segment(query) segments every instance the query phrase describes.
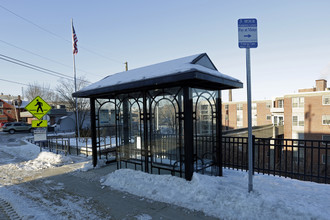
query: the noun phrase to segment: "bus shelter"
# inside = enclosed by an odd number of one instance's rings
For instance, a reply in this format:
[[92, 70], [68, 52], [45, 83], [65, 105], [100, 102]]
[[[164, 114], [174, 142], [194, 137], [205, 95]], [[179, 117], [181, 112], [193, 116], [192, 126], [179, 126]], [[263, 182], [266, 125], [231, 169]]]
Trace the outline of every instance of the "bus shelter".
[[102, 155], [111, 155], [117, 164], [117, 168], [130, 167], [151, 173], [169, 173], [191, 180], [193, 172], [209, 173], [213, 175], [222, 176], [222, 161], [221, 142], [222, 138], [221, 111], [221, 91], [229, 89], [242, 88], [243, 84], [239, 80], [219, 72], [206, 53], [194, 55], [110, 75], [101, 80], [73, 93], [73, 97], [90, 98], [91, 135], [92, 139], [93, 164], [95, 167]]

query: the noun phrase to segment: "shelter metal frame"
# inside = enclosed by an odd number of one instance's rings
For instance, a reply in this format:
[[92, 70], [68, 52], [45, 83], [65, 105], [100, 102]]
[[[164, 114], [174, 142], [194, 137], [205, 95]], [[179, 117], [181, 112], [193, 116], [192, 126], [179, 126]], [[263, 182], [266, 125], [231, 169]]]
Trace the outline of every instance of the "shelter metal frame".
[[[124, 167], [133, 167], [149, 173], [163, 173], [167, 171], [191, 181], [193, 172], [209, 173], [220, 176], [222, 175], [222, 161], [221, 142], [222, 138], [221, 117], [221, 90], [238, 88], [242, 88], [243, 84], [238, 80], [220, 73], [206, 54], [200, 54], [124, 72], [109, 76], [83, 90], [73, 93], [73, 97], [90, 98], [90, 106], [93, 165], [96, 166], [102, 155], [112, 154], [113, 157], [107, 157], [107, 162], [116, 162], [118, 169]], [[151, 77], [136, 77], [143, 73]], [[172, 67], [172, 69], [164, 71], [164, 67]], [[111, 78], [119, 81], [112, 82]], [[109, 144], [101, 144], [102, 141]]]

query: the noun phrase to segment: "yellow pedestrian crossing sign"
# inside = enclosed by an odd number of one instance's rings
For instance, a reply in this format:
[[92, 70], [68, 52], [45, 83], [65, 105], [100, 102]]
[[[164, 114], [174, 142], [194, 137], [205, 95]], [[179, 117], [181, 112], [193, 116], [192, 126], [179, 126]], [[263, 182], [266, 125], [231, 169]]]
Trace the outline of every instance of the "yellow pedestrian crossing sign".
[[32, 127], [34, 128], [43, 127], [47, 127], [48, 123], [47, 124], [47, 120], [32, 120]]
[[39, 96], [38, 96], [32, 100], [25, 108], [27, 110], [34, 116], [39, 119], [40, 119], [49, 112], [52, 108], [49, 104], [48, 104]]

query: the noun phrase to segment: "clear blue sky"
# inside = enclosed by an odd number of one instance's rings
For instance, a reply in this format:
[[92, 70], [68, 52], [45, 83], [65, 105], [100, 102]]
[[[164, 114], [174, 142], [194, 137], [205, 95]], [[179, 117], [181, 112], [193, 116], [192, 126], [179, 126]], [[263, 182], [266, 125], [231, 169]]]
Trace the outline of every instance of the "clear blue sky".
[[[48, 1], [41, 0], [23, 1], [3, 0], [0, 4], [0, 23], [1, 27], [0, 44], [0, 54], [17, 59], [61, 73], [72, 76], [71, 18], [73, 18], [78, 40], [79, 51], [76, 57], [77, 75], [85, 77], [93, 83], [108, 75], [125, 70], [124, 62], [128, 61], [130, 69], [191, 55], [206, 52], [217, 67], [220, 72], [234, 77], [244, 82], [244, 89], [233, 91], [234, 102], [246, 100], [246, 89], [245, 50], [238, 47], [237, 19], [242, 18], [256, 18], [258, 22], [258, 33], [259, 47], [251, 50], [252, 76], [252, 95], [254, 100], [261, 100], [296, 92], [300, 88], [314, 87], [316, 79], [324, 78], [330, 81], [330, 1], [284, 0], [271, 1], [239, 0], [235, 1], [215, 0], [201, 0], [159, 1], [153, 0], [91, 1], [81, 0], [70, 1], [66, 0]], [[55, 87], [59, 78], [35, 71], [0, 60], [0, 78], [25, 84], [36, 82]], [[18, 95], [27, 86], [1, 81], [0, 93]], [[224, 101], [228, 100], [227, 92], [223, 92]], [[54, 60], [59, 63], [52, 62], [46, 59]], [[43, 27], [45, 31], [35, 26]], [[39, 56], [24, 51], [30, 51]]]

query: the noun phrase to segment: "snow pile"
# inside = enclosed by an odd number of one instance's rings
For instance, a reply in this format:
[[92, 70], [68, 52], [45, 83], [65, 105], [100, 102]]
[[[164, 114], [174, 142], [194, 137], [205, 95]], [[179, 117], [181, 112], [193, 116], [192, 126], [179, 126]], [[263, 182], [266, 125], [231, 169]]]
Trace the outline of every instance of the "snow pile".
[[19, 167], [22, 169], [29, 170], [37, 170], [51, 168], [61, 166], [67, 164], [73, 163], [72, 159], [69, 157], [67, 157], [62, 155], [56, 154], [49, 152], [41, 152], [36, 159], [22, 163], [20, 164], [24, 166]]
[[168, 175], [153, 175], [138, 171], [126, 169], [121, 169], [109, 174], [100, 180], [103, 185], [139, 196], [184, 207], [193, 210], [202, 211], [207, 215], [227, 219], [328, 219], [330, 215], [330, 199], [329, 195], [330, 185], [320, 184], [262, 175], [254, 175], [254, 190], [251, 194], [247, 192], [248, 175], [244, 172], [229, 170], [224, 170], [224, 177], [213, 177], [194, 173], [192, 181], [186, 181], [181, 178]]
[[28, 160], [31, 160], [35, 158], [39, 155], [40, 151], [40, 148], [33, 144], [28, 142], [29, 141], [23, 141], [24, 145], [23, 145], [20, 143], [15, 143], [15, 145], [4, 145], [7, 143], [2, 143], [0, 144], [1, 148], [1, 150], [7, 153], [16, 157]]
[[106, 165], [106, 161], [108, 160], [105, 159], [99, 159], [95, 168], [93, 165], [93, 161], [91, 161], [84, 163], [80, 169], [77, 171], [80, 171], [85, 172], [93, 169], [97, 169], [102, 167]]

